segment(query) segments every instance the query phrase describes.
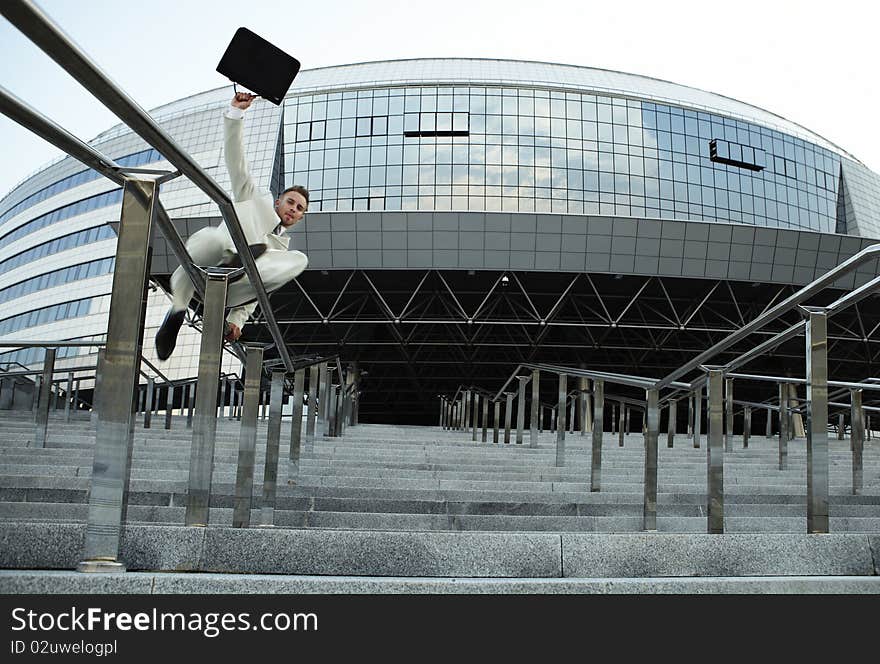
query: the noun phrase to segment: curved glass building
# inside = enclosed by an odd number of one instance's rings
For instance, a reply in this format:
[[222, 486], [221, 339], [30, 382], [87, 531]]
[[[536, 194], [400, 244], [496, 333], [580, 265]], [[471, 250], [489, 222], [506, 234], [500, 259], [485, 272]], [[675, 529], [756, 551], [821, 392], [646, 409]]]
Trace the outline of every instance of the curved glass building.
[[[309, 270], [271, 298], [292, 354], [337, 352], [366, 371], [361, 420], [434, 421], [437, 395], [465, 382], [496, 390], [518, 362], [539, 361], [657, 376], [684, 362], [770, 305], [880, 238], [880, 178], [841, 147], [771, 112], [712, 93], [637, 75], [556, 64], [475, 59], [428, 59], [358, 64], [302, 71], [281, 106], [258, 101], [245, 117], [246, 148], [256, 180], [274, 192], [301, 183], [311, 191], [310, 213], [294, 230], [291, 245], [309, 254]], [[111, 223], [119, 220], [118, 188], [67, 157], [26, 179], [0, 202], [0, 330], [1, 338], [70, 339], [104, 334], [115, 243]], [[162, 106], [151, 114], [221, 185], [229, 187], [222, 156], [221, 115], [233, 92], [225, 87]], [[839, 345], [835, 373], [863, 378], [877, 359], [876, 308], [863, 304], [830, 332]], [[163, 185], [161, 200], [183, 236], [221, 220], [215, 206], [187, 181]], [[167, 167], [161, 156], [122, 125], [97, 136], [90, 144], [122, 164]], [[162, 238], [156, 237], [152, 273], [158, 287], [151, 297], [144, 346], [152, 359], [151, 338], [165, 311], [168, 276], [176, 265]], [[171, 377], [195, 375], [198, 334], [189, 330], [162, 371]], [[804, 351], [794, 348], [765, 360], [767, 369], [779, 371]], [[0, 358], [31, 365], [39, 352], [18, 349]], [[849, 289], [877, 273], [872, 265], [838, 285]], [[245, 339], [269, 338], [259, 319], [245, 328]]]

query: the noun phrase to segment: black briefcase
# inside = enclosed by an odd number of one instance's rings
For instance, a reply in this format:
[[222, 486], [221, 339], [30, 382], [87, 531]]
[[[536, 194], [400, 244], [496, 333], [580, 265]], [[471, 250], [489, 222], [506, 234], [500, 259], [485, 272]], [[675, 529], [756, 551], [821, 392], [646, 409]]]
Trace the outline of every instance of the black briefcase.
[[241, 27], [236, 32], [217, 66], [217, 71], [236, 83], [240, 84], [252, 92], [279, 106], [300, 69], [300, 62], [296, 59], [246, 28]]

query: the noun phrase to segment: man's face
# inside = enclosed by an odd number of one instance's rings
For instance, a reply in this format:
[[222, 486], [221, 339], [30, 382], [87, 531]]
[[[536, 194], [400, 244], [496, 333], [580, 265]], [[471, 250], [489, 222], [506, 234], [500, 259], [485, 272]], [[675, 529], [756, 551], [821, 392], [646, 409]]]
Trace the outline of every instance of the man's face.
[[285, 227], [289, 227], [300, 221], [308, 209], [308, 205], [304, 196], [298, 192], [294, 191], [290, 191], [283, 194], [277, 199], [275, 209], [279, 217], [281, 224]]

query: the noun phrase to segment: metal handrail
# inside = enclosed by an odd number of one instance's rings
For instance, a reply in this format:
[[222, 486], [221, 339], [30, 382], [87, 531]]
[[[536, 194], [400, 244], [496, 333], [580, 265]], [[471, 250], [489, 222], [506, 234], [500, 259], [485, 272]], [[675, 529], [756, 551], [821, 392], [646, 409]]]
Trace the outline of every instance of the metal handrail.
[[135, 102], [125, 93], [44, 13], [29, 0], [8, 0], [0, 5], [0, 13], [36, 45], [79, 82], [132, 130], [158, 151], [181, 173], [218, 205], [248, 277], [254, 289], [272, 338], [288, 371], [292, 371], [292, 362], [270, 305], [268, 297], [231, 200], [222, 188]]
[[[797, 307], [833, 283], [865, 263], [880, 257], [880, 244], [874, 244], [864, 249], [808, 284], [787, 298], [694, 358], [655, 383], [652, 387], [658, 390], [671, 385], [677, 379], [706, 364], [710, 359], [761, 328], [781, 315]], [[841, 299], [831, 305], [837, 311], [867, 296], [880, 285], [880, 278], [877, 278]], [[845, 299], [848, 304], [841, 304]]]

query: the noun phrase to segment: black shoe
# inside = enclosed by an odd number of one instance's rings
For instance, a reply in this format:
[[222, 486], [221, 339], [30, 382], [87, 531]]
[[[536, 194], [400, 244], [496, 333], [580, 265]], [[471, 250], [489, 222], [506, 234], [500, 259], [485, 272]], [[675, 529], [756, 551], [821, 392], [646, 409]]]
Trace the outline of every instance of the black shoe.
[[[267, 249], [267, 244], [248, 245], [252, 255], [255, 260], [261, 256]], [[239, 255], [235, 253], [230, 260], [223, 265], [223, 267], [238, 268], [244, 267]], [[229, 284], [236, 282], [245, 276], [243, 272], [235, 277], [228, 280]]]
[[155, 337], [155, 346], [158, 358], [163, 361], [168, 359], [172, 353], [176, 345], [177, 337], [185, 318], [186, 310], [176, 312], [169, 310], [162, 324]]

